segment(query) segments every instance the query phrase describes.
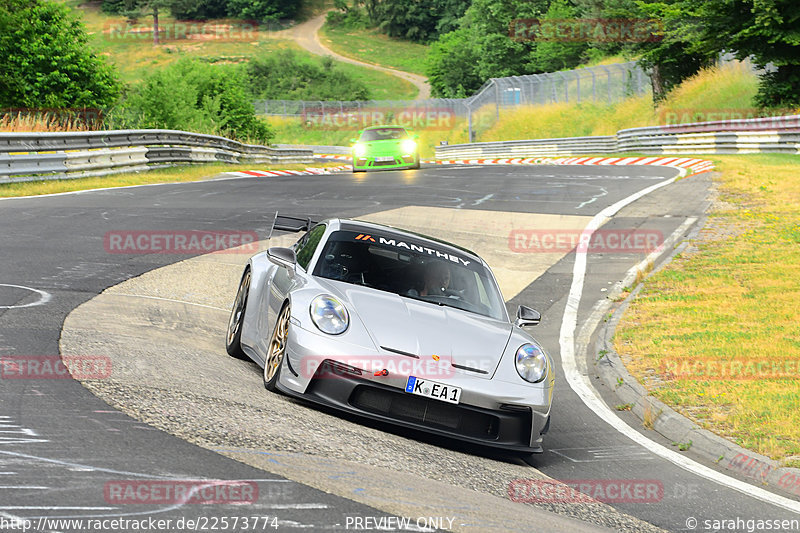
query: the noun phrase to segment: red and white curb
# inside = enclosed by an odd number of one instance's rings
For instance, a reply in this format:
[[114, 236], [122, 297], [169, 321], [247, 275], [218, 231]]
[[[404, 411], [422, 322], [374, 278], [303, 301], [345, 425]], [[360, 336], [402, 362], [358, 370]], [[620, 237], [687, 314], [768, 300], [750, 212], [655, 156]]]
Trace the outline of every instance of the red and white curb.
[[350, 169], [350, 166], [336, 166], [338, 167], [321, 168], [307, 167], [304, 171], [290, 170], [270, 170], [272, 171], [252, 170], [231, 172], [227, 172], [226, 175], [240, 177], [269, 177], [276, 176], [299, 175], [322, 175]]
[[[679, 168], [695, 174], [713, 170], [714, 165], [712, 161], [694, 158], [668, 157], [565, 157], [555, 158], [549, 157], [527, 158], [473, 159], [453, 160], [422, 160], [421, 163], [445, 165], [567, 165], [660, 166]], [[260, 171], [256, 170], [235, 172], [227, 172], [228, 175], [243, 177], [252, 176], [264, 176], [327, 174], [351, 169], [350, 164], [331, 168], [308, 168], [304, 171], [281, 170], [267, 171]], [[314, 157], [344, 161], [351, 161], [350, 156], [335, 154], [315, 154]]]
[[467, 164], [476, 165], [594, 165], [612, 165], [617, 166], [638, 165], [675, 167], [685, 169], [695, 173], [710, 171], [714, 168], [713, 162], [701, 159], [673, 157], [562, 157], [558, 158], [544, 157], [536, 158], [513, 158], [491, 159], [449, 160], [437, 160], [436, 164], [451, 165]]

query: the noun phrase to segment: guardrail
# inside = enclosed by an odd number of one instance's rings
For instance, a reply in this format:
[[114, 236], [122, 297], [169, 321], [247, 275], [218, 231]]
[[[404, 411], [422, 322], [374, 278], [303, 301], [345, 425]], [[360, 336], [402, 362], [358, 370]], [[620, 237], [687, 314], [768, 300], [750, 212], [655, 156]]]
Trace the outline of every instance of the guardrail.
[[66, 179], [134, 171], [143, 171], [177, 164], [218, 162], [237, 163], [307, 163], [312, 161], [313, 151], [307, 148], [278, 148], [246, 144], [223, 137], [170, 130], [112, 130], [114, 131], [38, 133], [0, 133], [0, 183], [49, 179]]
[[304, 145], [282, 144], [275, 144], [275, 147], [282, 149], [305, 149], [313, 151], [314, 154], [327, 154], [348, 155], [352, 155], [352, 149], [350, 145], [346, 146], [336, 145]]
[[546, 156], [590, 154], [612, 152], [616, 150], [616, 138], [611, 136], [584, 137], [492, 142], [436, 146], [436, 159], [477, 159], [502, 157], [507, 158], [522, 158]]
[[761, 153], [785, 153], [800, 154], [800, 115], [683, 124], [625, 129], [612, 136], [601, 136], [476, 143], [436, 146], [436, 158], [442, 160], [496, 158], [539, 157], [619, 153], [630, 152], [659, 155]]

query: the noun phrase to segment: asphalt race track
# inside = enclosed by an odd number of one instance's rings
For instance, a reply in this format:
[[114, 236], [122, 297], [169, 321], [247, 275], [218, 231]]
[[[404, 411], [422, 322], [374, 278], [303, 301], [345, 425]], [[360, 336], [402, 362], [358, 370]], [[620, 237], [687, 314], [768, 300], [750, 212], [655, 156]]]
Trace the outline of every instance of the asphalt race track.
[[[616, 431], [589, 409], [560, 375], [559, 332], [572, 278], [574, 255], [524, 254], [539, 269], [505, 297], [512, 313], [521, 302], [542, 311], [543, 321], [531, 331], [556, 360], [557, 378], [552, 419], [543, 454], [533, 468], [518, 460], [345, 417], [265, 393], [257, 366], [226, 357], [222, 334], [233, 294], [226, 291], [245, 256], [216, 256], [217, 268], [203, 258], [182, 263], [196, 270], [188, 290], [169, 274], [188, 255], [109, 253], [104, 237], [108, 231], [250, 231], [265, 240], [277, 209], [283, 213], [384, 219], [402, 213], [408, 225], [428, 229], [427, 233], [449, 235], [457, 244], [474, 237], [477, 251], [499, 272], [511, 251], [507, 234], [533, 221], [547, 220], [550, 230], [564, 229], [645, 188], [675, 176], [677, 170], [654, 167], [431, 167], [413, 171], [317, 176], [225, 179], [0, 201], [0, 356], [57, 356], [65, 344], [85, 355], [102, 356], [138, 344], [119, 368], [126, 380], [99, 380], [94, 390], [114, 408], [72, 379], [0, 379], [0, 519], [52, 517], [115, 517], [172, 519], [172, 530], [204, 529], [176, 527], [176, 520], [258, 516], [262, 522], [218, 531], [281, 529], [364, 530], [397, 515], [443, 519], [401, 528], [386, 521], [391, 530], [577, 530], [573, 518], [623, 531], [703, 531], [704, 520], [800, 519], [796, 513], [706, 479], [665, 460]], [[705, 174], [668, 184], [624, 208], [602, 229], [643, 230], [669, 236], [689, 218], [703, 219], [710, 179]], [[218, 485], [242, 479], [258, 486], [258, 500], [248, 505], [118, 504], [108, 498], [109, 483], [134, 480], [201, 480]], [[511, 502], [507, 490], [510, 481], [547, 477], [565, 480], [651, 480], [664, 487], [656, 501], [635, 500], [608, 504]], [[181, 323], [183, 305], [174, 316], [121, 303], [106, 309], [113, 327], [104, 333], [95, 324], [62, 332], [68, 314], [78, 324], [82, 305], [114, 286], [142, 289], [153, 301], [198, 302], [193, 325]], [[646, 254], [636, 252], [590, 253], [577, 322], [581, 326], [607, 290]], [[657, 443], [672, 447], [628, 412], [618, 416]], [[458, 228], [460, 220], [481, 221], [493, 222], [493, 240], [479, 237], [479, 227]], [[612, 391], [596, 385], [609, 406], [619, 403]], [[721, 472], [718, 466], [693, 456], [691, 449], [683, 454]], [[50, 524], [41, 531], [80, 530]], [[521, 513], [513, 524], [502, 522], [516, 509]], [[519, 280], [513, 271], [504, 274], [510, 285]], [[135, 336], [150, 327], [159, 334]], [[438, 507], [418, 507], [435, 499]]]

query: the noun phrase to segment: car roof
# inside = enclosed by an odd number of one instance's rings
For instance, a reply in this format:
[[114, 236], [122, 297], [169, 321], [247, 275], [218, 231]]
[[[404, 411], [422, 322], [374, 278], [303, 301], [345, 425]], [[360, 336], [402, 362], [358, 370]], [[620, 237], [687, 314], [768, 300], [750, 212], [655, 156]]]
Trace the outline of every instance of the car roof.
[[439, 248], [450, 249], [448, 251], [469, 254], [471, 258], [483, 264], [486, 264], [476, 253], [468, 249], [437, 238], [419, 233], [382, 224], [353, 219], [331, 219], [322, 223], [338, 224], [339, 229], [348, 231], [377, 230], [398, 237], [409, 237], [418, 241], [427, 241], [435, 245]]

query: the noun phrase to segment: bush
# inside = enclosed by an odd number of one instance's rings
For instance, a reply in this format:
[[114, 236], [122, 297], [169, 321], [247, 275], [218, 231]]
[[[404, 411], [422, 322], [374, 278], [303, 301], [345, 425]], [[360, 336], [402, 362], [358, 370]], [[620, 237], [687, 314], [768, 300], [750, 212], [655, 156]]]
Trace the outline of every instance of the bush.
[[316, 100], [366, 100], [370, 98], [370, 94], [366, 86], [354, 80], [337, 68], [335, 62], [327, 58], [323, 58], [320, 64], [299, 58], [292, 50], [286, 50], [253, 60], [246, 67], [247, 74], [252, 96], [256, 98], [271, 99]]
[[126, 127], [182, 130], [220, 135], [243, 140], [251, 140], [263, 143], [270, 140], [273, 134], [265, 124], [257, 119], [242, 68], [237, 65], [212, 65], [196, 60], [184, 59], [156, 71], [133, 88], [122, 106], [114, 115]]
[[351, 8], [342, 8], [342, 10], [330, 11], [327, 13], [326, 22], [329, 26], [335, 27], [339, 27], [347, 29], [365, 29], [371, 26], [368, 18], [364, 12], [355, 6]]
[[0, 5], [0, 101], [0, 107], [65, 108], [91, 107], [101, 108], [113, 103], [119, 95], [120, 85], [111, 67], [89, 50], [87, 33], [81, 22], [77, 20], [69, 8], [60, 3], [38, 0], [4, 0]]

